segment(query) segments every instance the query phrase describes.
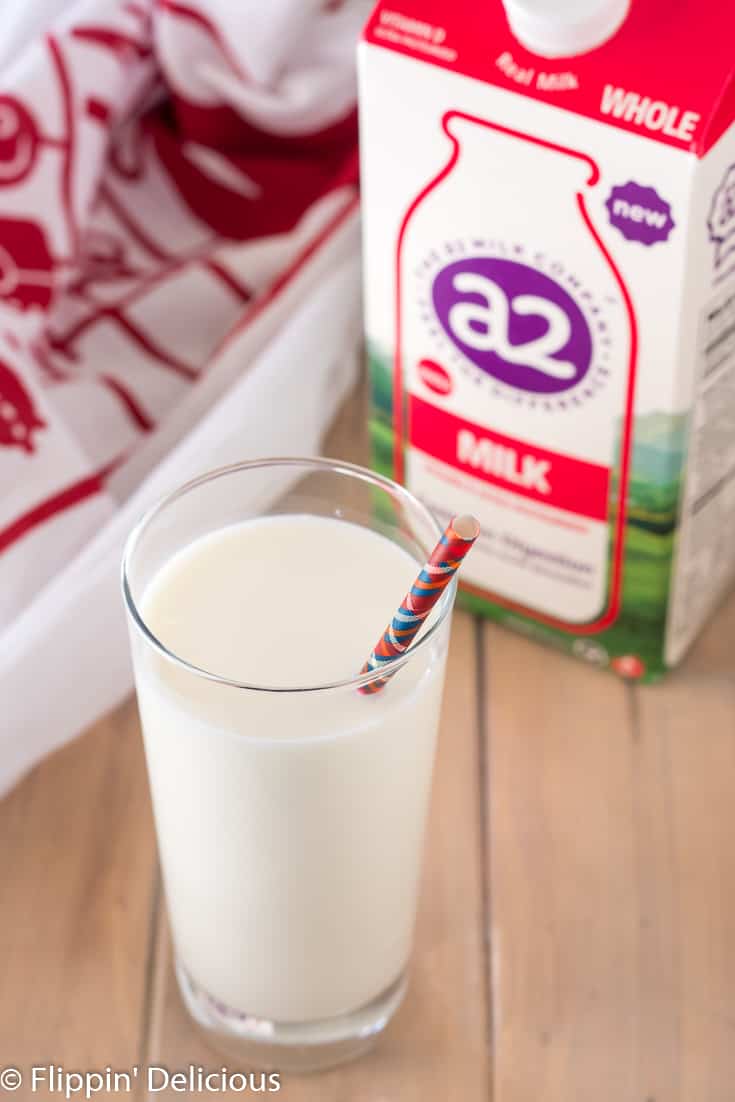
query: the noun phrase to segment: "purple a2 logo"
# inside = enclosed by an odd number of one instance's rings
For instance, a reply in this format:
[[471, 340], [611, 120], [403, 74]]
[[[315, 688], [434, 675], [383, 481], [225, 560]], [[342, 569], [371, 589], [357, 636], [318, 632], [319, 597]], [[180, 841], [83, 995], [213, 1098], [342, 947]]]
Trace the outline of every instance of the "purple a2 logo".
[[474, 256], [454, 261], [442, 268], [434, 279], [431, 292], [435, 312], [447, 336], [476, 367], [499, 381], [519, 389], [542, 394], [558, 393], [577, 385], [590, 370], [593, 349], [590, 328], [581, 310], [569, 293], [551, 277], [526, 264], [498, 257]]

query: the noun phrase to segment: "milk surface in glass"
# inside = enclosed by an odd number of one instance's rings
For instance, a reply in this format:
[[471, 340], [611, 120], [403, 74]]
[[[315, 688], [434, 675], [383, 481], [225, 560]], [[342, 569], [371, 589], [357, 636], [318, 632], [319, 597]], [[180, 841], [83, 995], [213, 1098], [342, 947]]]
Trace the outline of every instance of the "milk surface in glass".
[[403, 667], [382, 692], [364, 697], [353, 685], [299, 692], [267, 691], [329, 684], [353, 677], [416, 574], [420, 562], [391, 540], [364, 526], [327, 517], [292, 514], [266, 517], [223, 527], [194, 540], [166, 561], [146, 587], [139, 605], [144, 622], [164, 647], [185, 662], [222, 678], [269, 688], [249, 689], [198, 676], [160, 654], [136, 662], [136, 679], [170, 919], [179, 965], [213, 1000], [255, 1018], [284, 1023], [326, 1020], [369, 1003], [402, 975], [410, 948], [423, 834], [443, 676], [445, 643], [428, 643], [424, 657]]

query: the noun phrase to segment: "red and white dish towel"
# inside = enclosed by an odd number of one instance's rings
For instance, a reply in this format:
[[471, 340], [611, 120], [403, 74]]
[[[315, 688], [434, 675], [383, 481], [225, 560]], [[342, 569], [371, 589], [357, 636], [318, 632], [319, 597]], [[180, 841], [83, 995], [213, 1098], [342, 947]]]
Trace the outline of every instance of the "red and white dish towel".
[[140, 512], [165, 490], [208, 467], [260, 454], [312, 452], [355, 371], [349, 354], [358, 328], [357, 176], [354, 51], [367, 0], [4, 0], [0, 13], [0, 698], [0, 792], [43, 755], [118, 701], [132, 684], [117, 576], [123, 540]]

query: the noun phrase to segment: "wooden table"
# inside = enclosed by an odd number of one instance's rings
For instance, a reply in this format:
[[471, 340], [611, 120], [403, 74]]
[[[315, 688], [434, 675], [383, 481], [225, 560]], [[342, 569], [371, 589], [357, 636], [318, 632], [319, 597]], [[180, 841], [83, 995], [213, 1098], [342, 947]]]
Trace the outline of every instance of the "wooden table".
[[[285, 1077], [279, 1097], [298, 1102], [734, 1102], [735, 1084], [735, 599], [728, 600], [682, 667], [661, 686], [636, 688], [462, 613], [455, 615], [410, 994], [380, 1046], [364, 1060], [318, 1077]], [[60, 1064], [69, 1069], [162, 1065], [175, 1070], [195, 1063], [214, 1070], [222, 1064], [187, 1021], [175, 990], [136, 710], [132, 701], [34, 770], [0, 805], [0, 1065]], [[350, 401], [324, 451], [360, 459], [366, 458], [363, 400]], [[23, 1086], [15, 1098], [42, 1097]], [[183, 1097], [161, 1091], [150, 1098]]]

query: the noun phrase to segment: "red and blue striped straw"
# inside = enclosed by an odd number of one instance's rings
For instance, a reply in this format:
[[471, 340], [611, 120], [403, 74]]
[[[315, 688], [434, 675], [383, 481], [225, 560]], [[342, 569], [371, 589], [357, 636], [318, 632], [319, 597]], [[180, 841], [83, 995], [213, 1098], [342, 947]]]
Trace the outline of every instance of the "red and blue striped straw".
[[[451, 519], [434, 550], [362, 668], [361, 674], [377, 670], [405, 652], [410, 647], [422, 625], [479, 535], [479, 522], [468, 514]], [[380, 678], [360, 687], [360, 692], [367, 694], [378, 692], [386, 684], [389, 674], [384, 678]]]

